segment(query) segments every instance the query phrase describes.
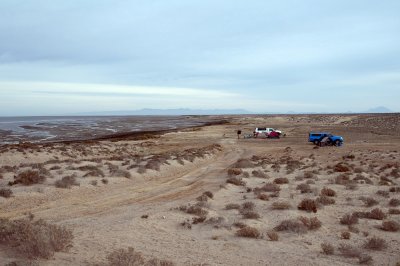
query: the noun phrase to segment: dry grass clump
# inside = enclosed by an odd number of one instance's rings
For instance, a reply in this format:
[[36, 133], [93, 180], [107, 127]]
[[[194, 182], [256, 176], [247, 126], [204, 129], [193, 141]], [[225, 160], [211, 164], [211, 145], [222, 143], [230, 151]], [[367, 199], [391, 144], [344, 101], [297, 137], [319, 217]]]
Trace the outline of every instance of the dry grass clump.
[[275, 231], [271, 230], [267, 232], [267, 234], [268, 238], [272, 241], [278, 241], [279, 239], [279, 234]]
[[239, 212], [241, 213], [243, 218], [246, 219], [257, 219], [261, 217], [257, 212], [253, 211], [250, 211], [247, 210]]
[[281, 221], [281, 223], [274, 228], [274, 230], [279, 231], [289, 231], [297, 233], [303, 233], [307, 232], [307, 227], [298, 219], [290, 219], [286, 220]]
[[274, 182], [276, 184], [288, 184], [289, 182], [288, 178], [281, 178], [283, 177], [279, 178], [274, 179], [273, 183]]
[[393, 209], [389, 209], [388, 213], [392, 215], [399, 215], [400, 213], [400, 209], [395, 209], [391, 208]]
[[336, 192], [332, 189], [325, 187], [320, 191], [321, 196], [333, 197], [336, 196]]
[[276, 184], [272, 183], [266, 183], [264, 186], [257, 188], [254, 189], [255, 192], [278, 192], [282, 189]]
[[309, 230], [315, 230], [320, 228], [322, 224], [320, 220], [316, 217], [309, 218], [301, 216], [298, 218], [308, 229]]
[[321, 248], [323, 253], [326, 255], [333, 255], [334, 253], [334, 246], [328, 243], [325, 242], [321, 244]]
[[10, 185], [19, 184], [25, 185], [27, 186], [35, 184], [43, 183], [46, 179], [46, 176], [42, 175], [37, 171], [29, 170], [27, 170], [20, 173], [16, 176], [14, 178], [14, 182], [10, 183]]
[[266, 179], [269, 178], [268, 175], [267, 175], [263, 172], [259, 170], [254, 170], [253, 169], [252, 174], [254, 177], [262, 178]]
[[212, 192], [210, 191], [206, 191], [202, 194], [204, 195], [211, 199], [213, 199], [214, 196]]
[[371, 207], [380, 203], [376, 200], [374, 198], [361, 196], [360, 198], [359, 196], [359, 200], [363, 201], [363, 203], [364, 203], [366, 207]]
[[271, 208], [274, 210], [284, 210], [289, 209], [291, 208], [291, 204], [288, 202], [282, 201], [279, 201], [272, 203]]
[[392, 187], [388, 190], [393, 193], [397, 193], [400, 192], [400, 187]]
[[383, 250], [387, 248], [387, 244], [385, 240], [381, 238], [377, 237], [373, 237], [368, 239], [367, 239], [363, 245], [364, 248], [372, 250], [376, 250], [378, 251]]
[[355, 224], [359, 223], [358, 222], [358, 216], [354, 214], [348, 214], [344, 215], [340, 220], [340, 223], [344, 225], [350, 225], [348, 226]]
[[336, 172], [349, 172], [350, 170], [349, 166], [347, 164], [343, 163], [339, 163], [335, 165], [333, 169]]
[[226, 182], [230, 184], [232, 184], [238, 186], [245, 186], [246, 184], [247, 183], [240, 178], [236, 177], [229, 177]]
[[94, 166], [92, 167], [94, 168], [90, 167], [90, 168], [94, 169], [89, 171], [82, 177], [103, 177], [105, 176], [104, 172], [100, 169]]
[[310, 179], [315, 177], [313, 172], [309, 171], [305, 171], [307, 172], [304, 172], [303, 177], [305, 179]]
[[198, 216], [206, 216], [208, 213], [208, 211], [198, 206], [191, 206], [186, 209], [186, 213], [191, 214]]
[[197, 224], [202, 223], [208, 218], [205, 216], [201, 216], [197, 217], [193, 217], [192, 220], [192, 224]]
[[207, 196], [203, 194], [199, 196], [195, 199], [198, 201], [202, 201], [207, 202], [209, 198], [208, 196], [207, 198]]
[[228, 175], [230, 176], [234, 176], [241, 175], [243, 173], [242, 169], [238, 168], [231, 168], [227, 170]]
[[258, 229], [248, 226], [247, 226], [240, 229], [236, 232], [236, 235], [240, 237], [253, 238], [258, 238], [262, 235], [261, 234]]
[[127, 248], [129, 249], [119, 249], [114, 251], [107, 255], [106, 260], [107, 258], [108, 264], [108, 265], [112, 266], [113, 265], [124, 265], [135, 266], [144, 265], [145, 261], [143, 256], [140, 252], [136, 252], [132, 247]]
[[389, 196], [389, 191], [382, 190], [378, 190], [376, 193], [377, 195], [387, 198], [389, 198], [390, 194]]
[[396, 207], [400, 205], [400, 199], [394, 198], [392, 198], [389, 202], [389, 206]]
[[80, 185], [76, 180], [75, 176], [64, 176], [61, 180], [57, 180], [55, 183], [55, 186], [58, 188], [71, 188], [73, 186], [78, 186]]
[[386, 214], [380, 209], [378, 208], [374, 208], [376, 209], [371, 210], [369, 213], [367, 218], [372, 219], [378, 220], [382, 220], [386, 218]]
[[226, 210], [239, 209], [240, 209], [241, 206], [239, 204], [231, 203], [229, 205], [228, 203], [225, 207]]
[[383, 221], [381, 227], [379, 228], [385, 231], [394, 232], [396, 232], [400, 230], [400, 224], [394, 221], [390, 220], [386, 221]]
[[316, 201], [312, 199], [305, 198], [299, 203], [298, 208], [299, 210], [303, 210], [308, 212], [312, 212], [311, 211], [315, 213], [317, 212], [317, 209], [318, 205]]
[[318, 204], [327, 205], [331, 205], [335, 204], [335, 200], [333, 198], [326, 196], [321, 196], [316, 199], [316, 200]]
[[361, 252], [359, 249], [348, 244], [341, 243], [338, 248], [338, 250], [341, 254], [343, 256], [349, 258], [359, 258], [361, 254]]
[[239, 159], [239, 160], [231, 166], [234, 168], [252, 168], [256, 166], [250, 161], [252, 160], [247, 159]]
[[7, 188], [1, 188], [0, 191], [0, 197], [8, 198], [12, 196], [13, 194], [12, 190]]
[[255, 206], [256, 205], [252, 202], [248, 201], [249, 202], [244, 202], [242, 205], [241, 209], [244, 210], [254, 210]]
[[297, 185], [296, 190], [300, 190], [300, 191], [302, 194], [307, 193], [312, 193], [312, 190], [310, 185], [306, 183], [302, 183], [302, 184]]
[[269, 196], [267, 194], [263, 193], [259, 193], [257, 196], [257, 198], [264, 201], [268, 201], [269, 200]]
[[48, 223], [43, 220], [34, 221], [31, 219], [23, 219], [11, 221], [7, 219], [0, 219], [0, 243], [4, 244], [10, 247], [12, 247], [22, 255], [31, 258], [43, 258], [48, 259], [52, 257], [55, 252], [66, 251], [72, 244], [73, 237], [72, 232], [64, 227]]
[[345, 231], [341, 233], [341, 237], [342, 239], [346, 239], [346, 240], [350, 239], [351, 235], [349, 231]]

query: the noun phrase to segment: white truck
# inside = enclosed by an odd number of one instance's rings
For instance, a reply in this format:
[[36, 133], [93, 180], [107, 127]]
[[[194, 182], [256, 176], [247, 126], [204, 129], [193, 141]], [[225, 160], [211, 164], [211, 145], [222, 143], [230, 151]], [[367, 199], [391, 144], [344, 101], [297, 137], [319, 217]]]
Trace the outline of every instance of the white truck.
[[282, 131], [274, 129], [275, 128], [264, 128], [258, 127], [260, 128], [255, 128], [255, 129], [253, 133], [253, 134], [256, 139], [260, 134], [264, 134], [267, 137], [273, 132], [279, 133], [278, 134], [280, 137], [282, 134], [284, 135], [282, 136], [286, 135], [282, 133]]

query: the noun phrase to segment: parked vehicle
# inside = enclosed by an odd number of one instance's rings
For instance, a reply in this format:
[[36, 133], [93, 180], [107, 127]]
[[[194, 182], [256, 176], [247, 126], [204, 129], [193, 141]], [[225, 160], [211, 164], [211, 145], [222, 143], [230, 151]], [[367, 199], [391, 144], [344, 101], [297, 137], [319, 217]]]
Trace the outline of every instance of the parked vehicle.
[[272, 132], [276, 132], [280, 136], [282, 135], [282, 131], [274, 129], [275, 128], [263, 128], [259, 127], [261, 128], [255, 128], [254, 132], [253, 133], [254, 137], [257, 138], [260, 134], [264, 134], [267, 138]]
[[342, 136], [337, 136], [330, 134], [332, 133], [324, 132], [310, 132], [309, 135], [309, 142], [313, 142], [316, 145], [331, 145], [340, 146], [343, 144], [344, 140]]

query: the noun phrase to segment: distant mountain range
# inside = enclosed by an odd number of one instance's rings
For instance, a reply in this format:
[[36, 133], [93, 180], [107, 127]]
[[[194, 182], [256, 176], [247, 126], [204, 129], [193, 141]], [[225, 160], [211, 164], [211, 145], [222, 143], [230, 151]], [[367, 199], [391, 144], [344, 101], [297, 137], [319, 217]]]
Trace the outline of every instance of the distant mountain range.
[[386, 107], [382, 106], [377, 106], [379, 107], [372, 108], [366, 111], [366, 113], [392, 113], [394, 112]]

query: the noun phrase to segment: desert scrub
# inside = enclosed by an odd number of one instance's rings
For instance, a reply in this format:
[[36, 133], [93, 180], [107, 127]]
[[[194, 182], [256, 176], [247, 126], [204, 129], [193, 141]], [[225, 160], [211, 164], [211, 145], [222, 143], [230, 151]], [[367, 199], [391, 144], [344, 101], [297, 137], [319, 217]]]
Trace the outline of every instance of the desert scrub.
[[48, 223], [43, 220], [23, 219], [11, 221], [7, 219], [0, 219], [0, 243], [4, 244], [13, 248], [23, 256], [30, 258], [43, 258], [48, 259], [52, 257], [55, 252], [65, 251], [72, 246], [73, 235], [72, 231], [62, 226]]
[[321, 196], [334, 197], [336, 196], [336, 192], [332, 189], [325, 187], [321, 190], [321, 193], [320, 191]]
[[291, 207], [290, 203], [283, 201], [278, 201], [273, 203], [272, 202], [271, 208], [274, 210], [283, 210], [290, 209]]
[[320, 228], [322, 224], [320, 220], [316, 217], [309, 218], [301, 216], [298, 218], [308, 229], [309, 230], [316, 230]]
[[279, 235], [276, 231], [272, 230], [268, 231], [267, 234], [268, 238], [272, 241], [278, 241], [279, 239]]
[[311, 199], [305, 198], [307, 199], [304, 199], [299, 203], [298, 208], [299, 210], [303, 210], [308, 212], [312, 212], [316, 213], [317, 212], [317, 208], [318, 206], [316, 201]]
[[245, 183], [241, 178], [235, 177], [229, 177], [226, 182], [230, 184], [232, 184], [238, 186], [244, 186], [246, 185], [246, 181]]
[[14, 178], [14, 182], [10, 183], [10, 185], [19, 184], [25, 185], [28, 186], [35, 184], [39, 184], [44, 182], [46, 180], [46, 176], [42, 175], [40, 175], [39, 171], [28, 170], [20, 173], [16, 176]]
[[277, 231], [288, 231], [298, 233], [303, 233], [307, 232], [307, 227], [298, 219], [287, 219], [289, 220], [284, 220], [280, 222], [280, 224], [275, 227], [274, 230]]
[[55, 183], [55, 186], [58, 188], [71, 188], [73, 186], [79, 186], [79, 184], [76, 180], [75, 176], [64, 176], [61, 180], [57, 180]]
[[262, 235], [261, 234], [258, 229], [248, 226], [247, 226], [240, 229], [236, 232], [236, 236], [250, 238], [258, 238]]
[[228, 203], [225, 207], [226, 210], [239, 209], [240, 209], [241, 206], [239, 204], [231, 203], [229, 205]]
[[349, 231], [345, 231], [341, 233], [341, 237], [342, 239], [346, 239], [346, 240], [350, 239], [351, 235]]
[[377, 237], [373, 237], [368, 239], [367, 239], [363, 245], [364, 248], [372, 250], [376, 250], [378, 251], [383, 250], [387, 248], [387, 244], [385, 240], [381, 238]]
[[371, 207], [380, 203], [376, 200], [374, 198], [361, 196], [360, 198], [359, 196], [359, 200], [360, 200], [364, 203], [366, 207]]
[[8, 198], [12, 196], [13, 194], [12, 190], [7, 188], [1, 188], [0, 191], [0, 197]]
[[400, 205], [400, 199], [394, 198], [392, 198], [389, 202], [389, 206], [394, 207], [396, 207]]
[[358, 216], [354, 214], [348, 214], [344, 215], [340, 220], [340, 223], [344, 225], [350, 225], [357, 224], [358, 222]]
[[311, 187], [310, 185], [306, 183], [302, 183], [302, 184], [297, 185], [296, 190], [300, 190], [300, 191], [302, 194], [307, 193], [311, 193], [312, 191]]
[[252, 174], [254, 177], [266, 179], [269, 178], [265, 173], [259, 170], [254, 170], [253, 169]]
[[326, 255], [333, 255], [334, 253], [334, 246], [328, 243], [325, 242], [321, 244], [321, 248], [323, 253]]
[[288, 184], [289, 182], [290, 181], [286, 178], [280, 177], [282, 178], [278, 178], [274, 179], [274, 183], [277, 184]]
[[382, 230], [392, 232], [396, 232], [400, 230], [400, 224], [395, 221], [389, 220], [387, 221], [383, 221], [381, 227], [380, 227]]
[[316, 199], [316, 200], [318, 204], [325, 205], [331, 205], [335, 204], [335, 200], [333, 198], [326, 196], [321, 196]]

